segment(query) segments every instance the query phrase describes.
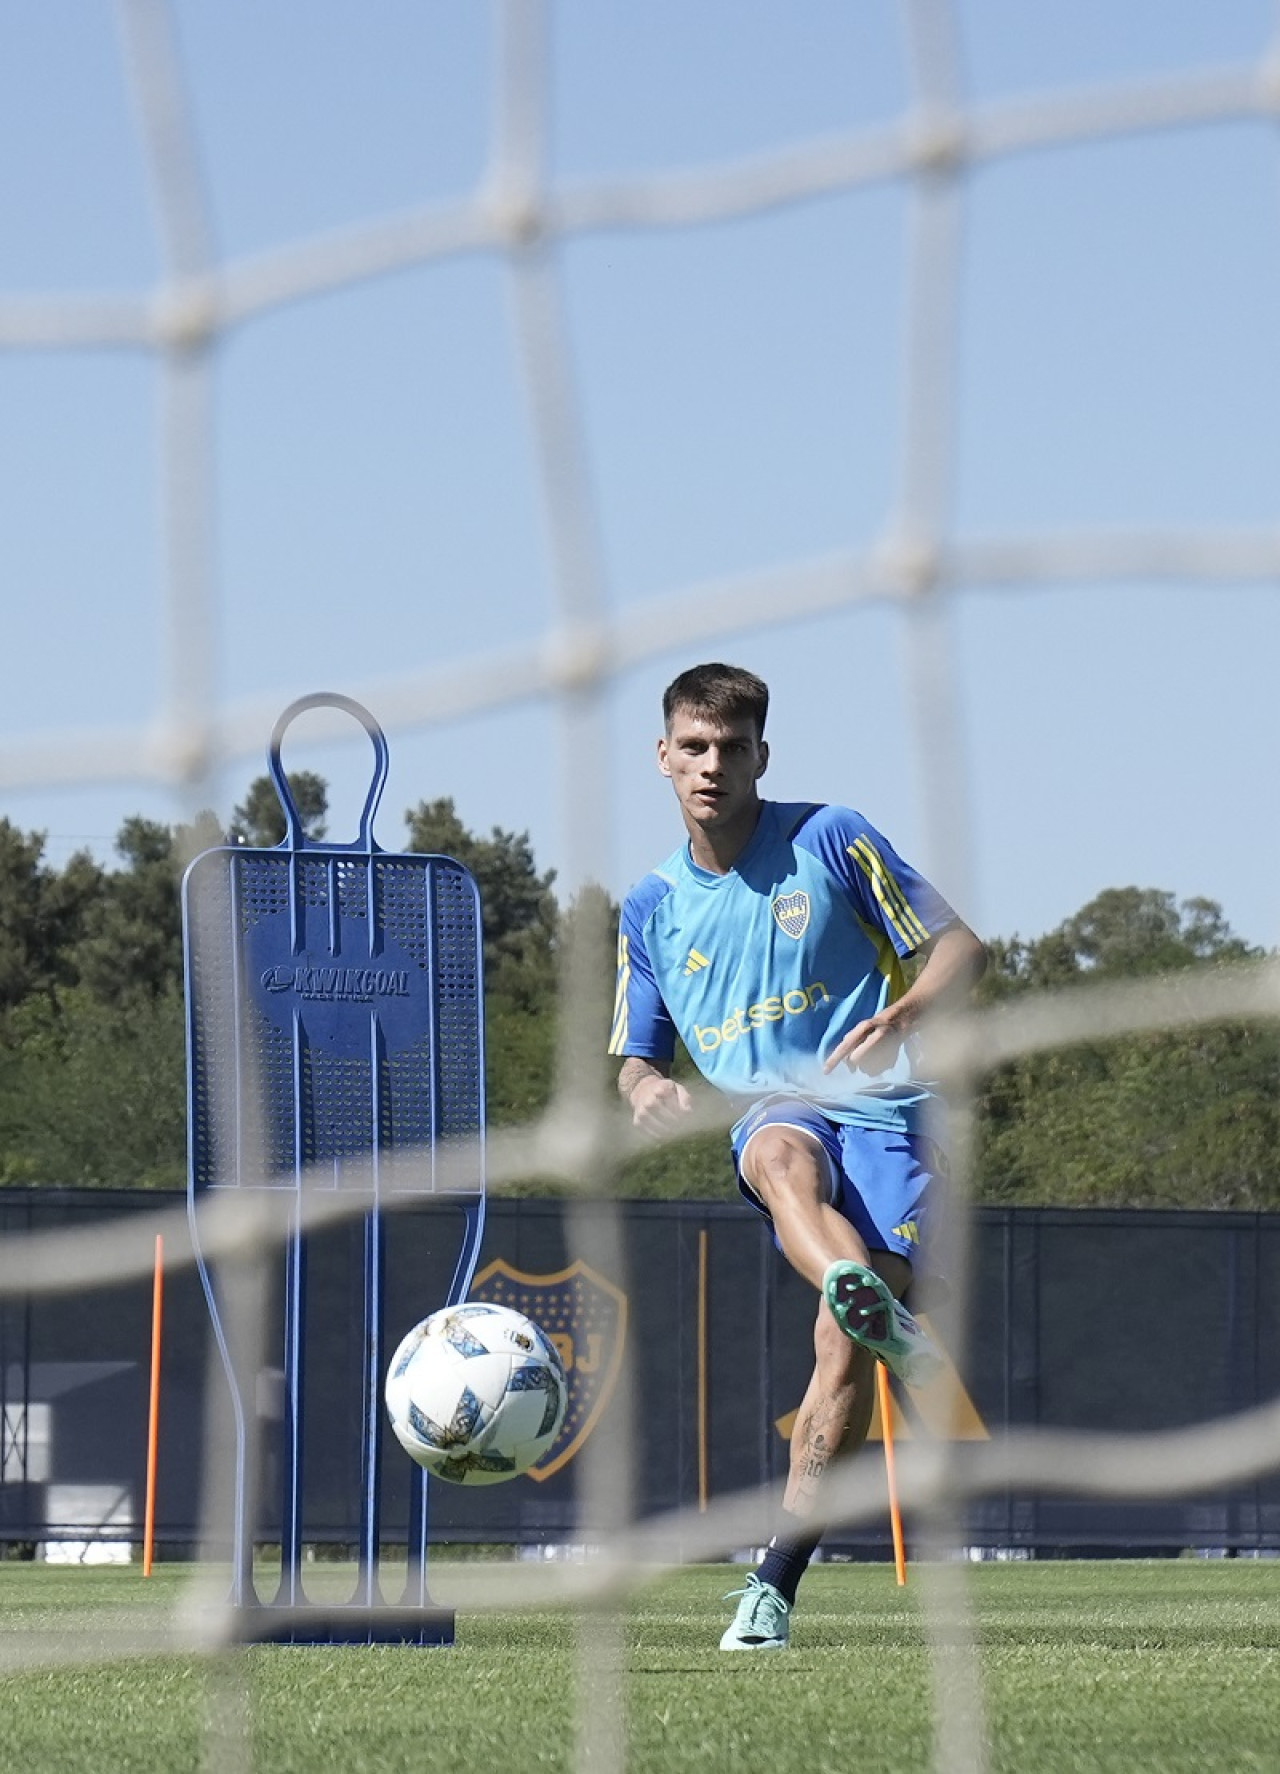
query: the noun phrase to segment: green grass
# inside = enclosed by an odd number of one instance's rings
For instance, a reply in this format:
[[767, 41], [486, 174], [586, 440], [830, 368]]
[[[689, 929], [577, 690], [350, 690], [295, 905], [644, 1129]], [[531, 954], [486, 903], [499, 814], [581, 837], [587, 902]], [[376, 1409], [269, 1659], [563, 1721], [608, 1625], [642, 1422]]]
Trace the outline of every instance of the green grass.
[[[258, 1647], [207, 1661], [185, 1654], [112, 1657], [122, 1629], [161, 1625], [186, 1576], [181, 1567], [85, 1569], [0, 1564], [0, 1735], [0, 1768], [52, 1774], [168, 1774], [236, 1766], [237, 1731], [248, 1731], [253, 1774], [376, 1774], [573, 1769], [578, 1617], [562, 1612], [460, 1616], [454, 1649]], [[1175, 1561], [984, 1565], [967, 1571], [975, 1614], [991, 1770], [1191, 1774], [1280, 1768], [1280, 1561]], [[765, 1657], [719, 1654], [715, 1644], [732, 1607], [720, 1598], [737, 1580], [732, 1567], [692, 1567], [643, 1592], [627, 1615], [623, 1667], [629, 1769], [640, 1773], [907, 1774], [932, 1768], [930, 1664], [920, 1614], [921, 1574], [900, 1592], [887, 1566], [818, 1566], [805, 1580], [790, 1653]], [[14, 1659], [54, 1656], [96, 1634], [88, 1661], [15, 1671]], [[205, 1741], [209, 1724], [230, 1734], [225, 1749]], [[436, 1589], [447, 1602], [448, 1570], [440, 1565]]]

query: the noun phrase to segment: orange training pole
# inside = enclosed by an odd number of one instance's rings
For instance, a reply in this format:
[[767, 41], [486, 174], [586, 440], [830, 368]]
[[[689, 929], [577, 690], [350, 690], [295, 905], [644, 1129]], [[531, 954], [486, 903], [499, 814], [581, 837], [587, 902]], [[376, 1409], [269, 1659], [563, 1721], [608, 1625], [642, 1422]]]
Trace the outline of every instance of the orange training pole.
[[697, 1364], [698, 1509], [704, 1513], [708, 1506], [709, 1483], [708, 1388], [708, 1232], [702, 1227], [698, 1236]]
[[906, 1566], [902, 1523], [897, 1491], [892, 1422], [893, 1407], [887, 1370], [882, 1362], [876, 1361], [877, 1386], [885, 1459], [895, 1563], [898, 1586], [906, 1584]]
[[143, 1576], [151, 1575], [153, 1555], [159, 1402], [159, 1391], [163, 1288], [163, 1239], [157, 1234], [155, 1241], [155, 1255], [153, 1289], [152, 1335], [149, 1412], [148, 1423], [143, 1558]]

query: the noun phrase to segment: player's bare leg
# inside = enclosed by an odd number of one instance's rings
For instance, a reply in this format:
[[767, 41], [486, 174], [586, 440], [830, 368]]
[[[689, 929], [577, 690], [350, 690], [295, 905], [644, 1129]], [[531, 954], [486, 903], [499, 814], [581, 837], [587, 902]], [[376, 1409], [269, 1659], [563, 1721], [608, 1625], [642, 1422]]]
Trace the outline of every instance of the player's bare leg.
[[749, 1139], [740, 1159], [741, 1174], [769, 1213], [784, 1256], [821, 1294], [814, 1332], [815, 1368], [793, 1427], [788, 1481], [779, 1526], [758, 1570], [748, 1575], [735, 1618], [720, 1641], [722, 1650], [785, 1650], [796, 1589], [823, 1531], [812, 1523], [822, 1483], [834, 1459], [852, 1456], [865, 1443], [874, 1401], [874, 1363], [878, 1357], [903, 1378], [918, 1375], [941, 1358], [898, 1299], [911, 1279], [910, 1264], [898, 1254], [878, 1249], [873, 1255], [853, 1225], [831, 1203], [830, 1160], [818, 1141], [800, 1129], [775, 1124], [762, 1127]]
[[816, 1140], [802, 1130], [781, 1125], [765, 1125], [750, 1138], [741, 1157], [742, 1174], [770, 1214], [781, 1249], [794, 1268], [819, 1290], [831, 1262], [845, 1258], [866, 1265], [870, 1262], [868, 1249], [850, 1222], [830, 1205], [830, 1173], [828, 1157]]
[[815, 1368], [795, 1419], [790, 1444], [789, 1476], [782, 1504], [788, 1516], [809, 1519], [816, 1510], [825, 1475], [836, 1460], [853, 1456], [865, 1442], [873, 1412], [875, 1392], [875, 1357], [843, 1335], [824, 1303], [819, 1308], [814, 1332]]
[[824, 1302], [819, 1304], [814, 1333], [815, 1367], [794, 1423], [790, 1446], [790, 1469], [780, 1520], [760, 1567], [747, 1577], [735, 1618], [720, 1641], [722, 1650], [781, 1650], [789, 1646], [790, 1616], [798, 1585], [821, 1538], [822, 1526], [813, 1520], [832, 1465], [855, 1454], [866, 1440], [874, 1402], [874, 1357], [843, 1334]]
[[830, 1161], [816, 1139], [801, 1130], [778, 1124], [762, 1127], [749, 1140], [741, 1158], [742, 1175], [769, 1211], [782, 1252], [796, 1270], [820, 1290], [843, 1335], [870, 1349], [907, 1385], [923, 1385], [941, 1368], [941, 1358], [910, 1313], [897, 1302], [910, 1280], [909, 1264], [893, 1253], [878, 1252], [875, 1265], [858, 1231], [829, 1203]]

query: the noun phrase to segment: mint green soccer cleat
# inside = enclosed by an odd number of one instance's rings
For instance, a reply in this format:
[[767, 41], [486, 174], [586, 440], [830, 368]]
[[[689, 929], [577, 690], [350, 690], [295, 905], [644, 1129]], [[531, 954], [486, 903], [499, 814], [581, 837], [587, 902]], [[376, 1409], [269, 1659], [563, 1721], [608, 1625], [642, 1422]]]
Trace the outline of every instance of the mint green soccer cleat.
[[936, 1347], [905, 1306], [895, 1299], [886, 1283], [875, 1272], [852, 1260], [834, 1261], [825, 1272], [822, 1285], [824, 1299], [844, 1334], [876, 1355], [903, 1384], [917, 1388], [925, 1386], [941, 1372], [945, 1364]]
[[741, 1597], [735, 1618], [720, 1640], [721, 1650], [775, 1651], [788, 1648], [791, 1606], [773, 1585], [763, 1581], [753, 1572], [747, 1575], [744, 1590], [730, 1592], [726, 1599], [736, 1595]]

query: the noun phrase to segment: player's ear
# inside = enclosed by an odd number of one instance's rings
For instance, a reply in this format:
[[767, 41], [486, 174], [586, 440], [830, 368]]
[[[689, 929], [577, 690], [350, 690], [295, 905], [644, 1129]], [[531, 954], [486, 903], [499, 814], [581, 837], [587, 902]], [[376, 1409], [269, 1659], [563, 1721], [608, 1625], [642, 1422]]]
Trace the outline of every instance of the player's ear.
[[657, 761], [660, 772], [665, 776], [670, 777], [671, 771], [668, 756], [668, 748], [665, 736], [660, 738], [657, 743]]
[[755, 775], [757, 780], [762, 777], [767, 769], [769, 761], [769, 747], [767, 742], [760, 740], [758, 749], [759, 759]]

